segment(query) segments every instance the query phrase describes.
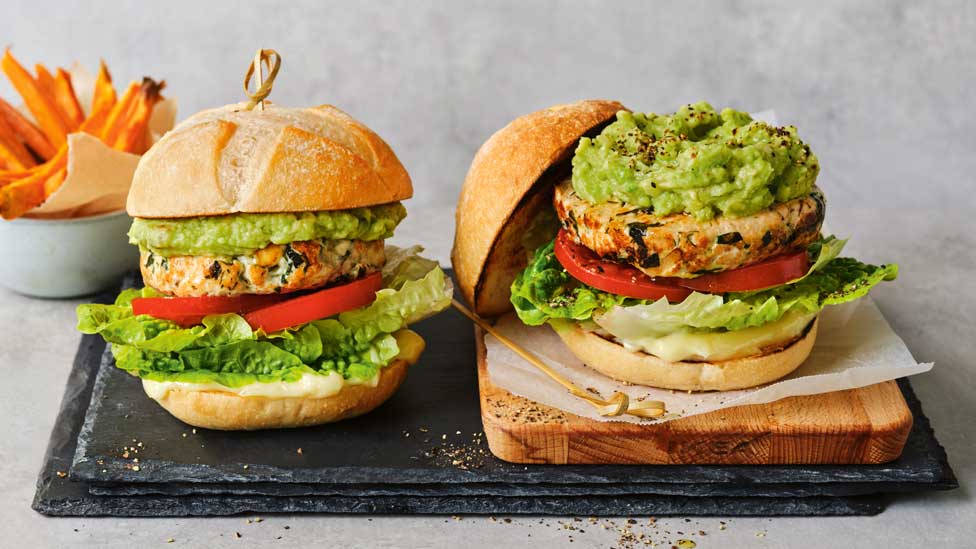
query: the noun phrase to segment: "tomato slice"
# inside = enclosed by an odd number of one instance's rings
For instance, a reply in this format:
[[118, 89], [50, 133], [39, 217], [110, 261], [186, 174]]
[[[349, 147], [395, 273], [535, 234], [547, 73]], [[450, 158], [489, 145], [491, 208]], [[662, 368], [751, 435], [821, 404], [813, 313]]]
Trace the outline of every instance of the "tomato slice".
[[556, 258], [569, 274], [578, 280], [595, 288], [618, 295], [634, 298], [655, 300], [665, 297], [671, 302], [680, 302], [693, 291], [676, 283], [671, 279], [653, 278], [631, 266], [601, 259], [591, 250], [572, 241], [565, 229], [559, 231], [554, 247]]
[[238, 313], [243, 313], [266, 306], [285, 298], [279, 294], [272, 294], [264, 295], [249, 294], [240, 296], [164, 297], [136, 298], [132, 300], [133, 314], [138, 315], [148, 315], [162, 319], [170, 320], [184, 327], [200, 324], [204, 317], [215, 314]]
[[374, 301], [376, 292], [382, 288], [382, 278], [380, 273], [376, 272], [365, 277], [343, 285], [329, 288], [269, 305], [244, 314], [244, 318], [253, 329], [261, 329], [268, 333], [328, 317], [346, 311], [366, 306]]
[[232, 313], [241, 314], [253, 329], [262, 329], [266, 332], [271, 332], [316, 320], [370, 304], [375, 298], [375, 294], [382, 286], [382, 275], [377, 272], [349, 283], [294, 297], [278, 294], [259, 295], [251, 294], [229, 297], [216, 296], [135, 298], [132, 302], [134, 315], [147, 315], [174, 322], [183, 327], [198, 325], [208, 315]]
[[781, 285], [804, 276], [809, 271], [809, 258], [806, 250], [800, 250], [777, 256], [759, 263], [720, 273], [703, 275], [692, 279], [677, 279], [682, 286], [701, 292], [712, 293], [740, 292], [757, 290]]

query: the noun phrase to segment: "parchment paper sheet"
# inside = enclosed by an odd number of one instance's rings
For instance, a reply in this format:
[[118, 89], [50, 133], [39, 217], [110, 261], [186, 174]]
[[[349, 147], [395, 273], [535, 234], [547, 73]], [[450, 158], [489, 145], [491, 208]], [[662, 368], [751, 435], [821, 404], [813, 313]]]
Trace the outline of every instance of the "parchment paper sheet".
[[[644, 398], [666, 402], [668, 413], [659, 422], [741, 405], [766, 403], [792, 396], [816, 394], [861, 387], [928, 371], [934, 363], [917, 363], [902, 340], [891, 328], [869, 296], [850, 303], [828, 307], [821, 313], [819, 334], [810, 357], [801, 367], [782, 380], [759, 388], [735, 391], [694, 393], [657, 389], [620, 383], [586, 366], [567, 349], [549, 326], [531, 327], [523, 325], [513, 312], [501, 318], [496, 326], [500, 331], [533, 353], [583, 389], [595, 388], [607, 399], [616, 391], [626, 393], [632, 400]], [[613, 418], [599, 416], [590, 404], [574, 396], [490, 335], [486, 334], [487, 366], [492, 383], [510, 392], [571, 413], [601, 421], [645, 422], [649, 420], [626, 415]]]

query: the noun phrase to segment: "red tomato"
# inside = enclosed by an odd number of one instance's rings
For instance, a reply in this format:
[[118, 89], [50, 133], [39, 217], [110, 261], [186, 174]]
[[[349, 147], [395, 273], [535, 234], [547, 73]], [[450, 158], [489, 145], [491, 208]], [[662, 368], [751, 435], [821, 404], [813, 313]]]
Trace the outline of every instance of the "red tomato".
[[162, 319], [170, 320], [184, 327], [199, 324], [205, 316], [216, 314], [235, 313], [242, 313], [266, 306], [283, 299], [280, 294], [258, 295], [249, 294], [229, 297], [219, 296], [185, 297], [166, 297], [136, 298], [132, 300], [133, 314], [138, 315], [148, 315]]
[[184, 327], [199, 325], [207, 315], [233, 313], [241, 314], [253, 329], [263, 328], [265, 332], [271, 332], [320, 319], [370, 304], [375, 298], [375, 294], [382, 286], [382, 277], [378, 272], [349, 283], [294, 297], [278, 294], [259, 295], [251, 294], [229, 297], [212, 296], [194, 297], [170, 297], [136, 298], [132, 301], [133, 313], [172, 321]]
[[742, 292], [767, 288], [781, 285], [804, 276], [809, 271], [809, 259], [805, 249], [777, 256], [759, 263], [720, 273], [703, 275], [693, 279], [675, 279], [682, 285], [688, 288], [702, 292], [710, 293]]
[[590, 286], [613, 294], [640, 299], [656, 300], [665, 297], [671, 302], [679, 302], [691, 294], [691, 290], [673, 282], [673, 279], [655, 279], [631, 266], [602, 259], [591, 250], [572, 241], [565, 230], [560, 230], [554, 246], [556, 258], [571, 276]]
[[376, 292], [382, 288], [382, 279], [380, 273], [376, 272], [365, 277], [343, 285], [329, 288], [269, 305], [244, 314], [244, 318], [253, 329], [262, 329], [268, 333], [324, 318], [346, 311], [366, 306], [374, 301]]

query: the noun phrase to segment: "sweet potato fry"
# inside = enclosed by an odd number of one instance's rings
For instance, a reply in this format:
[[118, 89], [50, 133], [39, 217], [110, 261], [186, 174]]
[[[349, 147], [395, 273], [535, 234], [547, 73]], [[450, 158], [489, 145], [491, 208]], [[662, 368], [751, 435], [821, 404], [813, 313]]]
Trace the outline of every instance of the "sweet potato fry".
[[[14, 219], [43, 203], [48, 198], [47, 188], [58, 188], [63, 180], [67, 162], [67, 145], [61, 147], [55, 157], [36, 170], [32, 170], [29, 175], [0, 188], [0, 216], [7, 220]], [[62, 180], [58, 181], [59, 173]]]
[[57, 191], [66, 179], [66, 167], [62, 167], [44, 181], [44, 200], [50, 197], [53, 193]]
[[129, 110], [132, 109], [140, 89], [140, 85], [136, 82], [132, 82], [114, 106], [108, 116], [106, 120], [100, 136], [103, 141], [107, 144], [111, 144], [117, 139], [119, 134], [124, 126]]
[[19, 138], [13, 131], [3, 118], [0, 118], [0, 162], [6, 169], [22, 170], [31, 167], [36, 163], [34, 159], [21, 142]]
[[14, 170], [6, 171], [0, 170], [0, 188], [1, 188], [9, 184], [29, 176], [32, 172], [37, 170], [37, 166], [32, 168], [27, 170]]
[[38, 90], [53, 107], [56, 113], [64, 125], [67, 130], [68, 124], [66, 115], [56, 103], [54, 77], [46, 67], [40, 64], [35, 64], [35, 75], [36, 73], [35, 83]]
[[3, 118], [23, 140], [30, 149], [43, 160], [48, 160], [56, 154], [57, 150], [48, 140], [42, 131], [35, 126], [16, 109], [0, 97], [0, 118]]
[[85, 117], [83, 111], [76, 95], [72, 84], [70, 75], [62, 68], [58, 68], [54, 81], [54, 90], [56, 102], [63, 113], [67, 115], [70, 130], [74, 131], [81, 125]]
[[119, 132], [117, 138], [108, 144], [117, 150], [141, 154], [148, 148], [147, 136], [149, 120], [155, 105], [161, 98], [160, 92], [165, 86], [165, 82], [157, 83], [151, 79], [144, 78], [131, 108], [126, 116], [125, 124]]
[[104, 62], [101, 62], [99, 73], [96, 80], [91, 109], [88, 117], [82, 124], [80, 130], [91, 134], [95, 136], [100, 137], [109, 115], [116, 104], [116, 93], [112, 83], [111, 77]]
[[15, 60], [8, 49], [0, 62], [0, 66], [14, 87], [23, 98], [28, 109], [37, 121], [39, 126], [47, 138], [54, 146], [59, 147], [65, 143], [68, 130], [56, 107], [43, 91], [28, 71]]

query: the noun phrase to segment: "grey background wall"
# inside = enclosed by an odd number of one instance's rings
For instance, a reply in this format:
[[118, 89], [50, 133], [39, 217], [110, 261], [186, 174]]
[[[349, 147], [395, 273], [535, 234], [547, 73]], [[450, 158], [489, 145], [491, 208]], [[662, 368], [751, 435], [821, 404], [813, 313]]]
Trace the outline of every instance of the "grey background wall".
[[[820, 184], [828, 196], [828, 223], [835, 234], [852, 237], [848, 251], [867, 261], [900, 263], [900, 280], [871, 294], [920, 361], [936, 361], [936, 370], [913, 381], [964, 485], [962, 490], [939, 496], [906, 498], [875, 521], [857, 523], [864, 537], [894, 548], [923, 534], [928, 542], [972, 539], [973, 504], [967, 485], [976, 480], [971, 423], [976, 411], [970, 388], [976, 381], [972, 366], [976, 260], [976, 122], [973, 115], [976, 80], [976, 1], [665, 2], [216, 2], [176, 0], [149, 2], [56, 2], [0, 0], [0, 45], [9, 44], [23, 61], [57, 64], [78, 60], [93, 69], [104, 56], [119, 83], [147, 74], [167, 80], [170, 94], [179, 97], [181, 117], [206, 107], [240, 100], [243, 71], [258, 46], [277, 48], [285, 59], [272, 98], [285, 105], [334, 103], [370, 125], [389, 141], [414, 178], [416, 194], [397, 240], [423, 242], [442, 262], [447, 260], [453, 229], [453, 207], [469, 162], [481, 142], [514, 117], [556, 103], [597, 97], [618, 99], [635, 110], [670, 111], [682, 103], [700, 100], [747, 110], [776, 109], [781, 120], [796, 125], [822, 161]], [[824, 536], [851, 534], [853, 522], [777, 521], [768, 538], [832, 546]], [[25, 456], [18, 485], [26, 501], [36, 465]], [[65, 357], [76, 340], [65, 308], [63, 334]], [[38, 457], [47, 431], [44, 425], [30, 435]], [[384, 539], [398, 540], [395, 530], [381, 530]], [[53, 418], [54, 390], [46, 414]], [[13, 93], [3, 80], [0, 95]], [[750, 532], [742, 544], [757, 543]]]

